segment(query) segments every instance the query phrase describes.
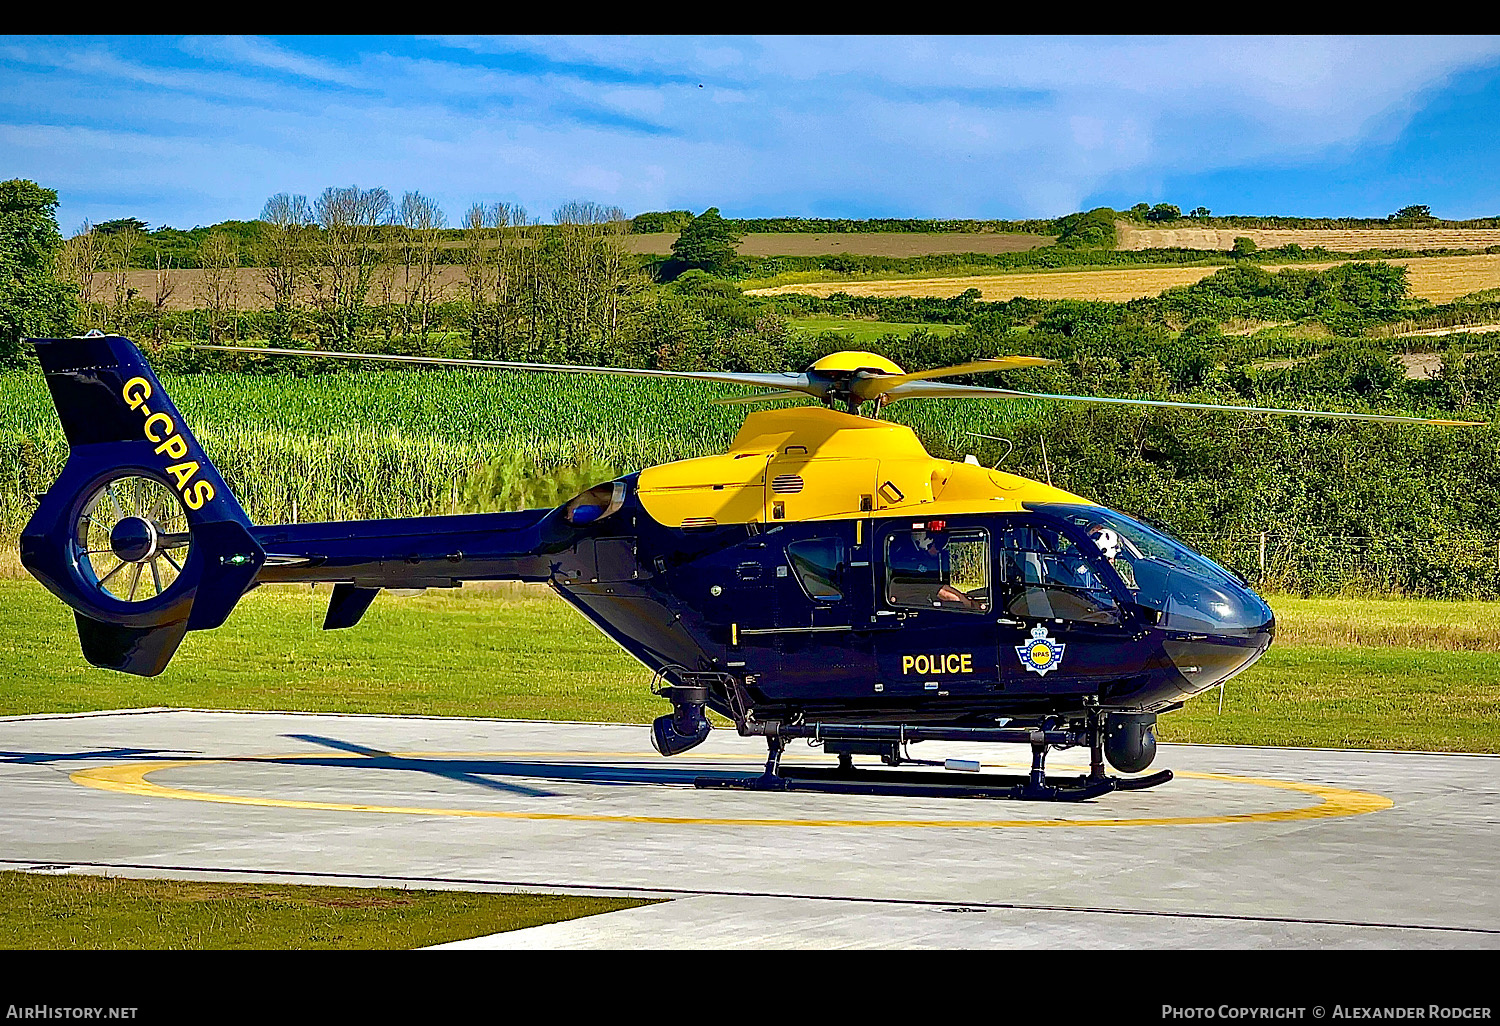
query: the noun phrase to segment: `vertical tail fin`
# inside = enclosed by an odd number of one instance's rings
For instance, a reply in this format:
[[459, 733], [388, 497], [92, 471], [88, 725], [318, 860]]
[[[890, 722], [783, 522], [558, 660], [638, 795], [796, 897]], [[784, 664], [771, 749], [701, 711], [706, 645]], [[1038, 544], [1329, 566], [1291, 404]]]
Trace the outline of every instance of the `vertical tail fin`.
[[186, 631], [219, 626], [254, 580], [265, 554], [250, 534], [250, 520], [192, 434], [138, 349], [123, 336], [33, 341], [71, 451], [66, 466], [23, 531], [20, 545], [22, 565], [75, 611], [84, 653], [92, 664], [150, 677], [164, 669]]

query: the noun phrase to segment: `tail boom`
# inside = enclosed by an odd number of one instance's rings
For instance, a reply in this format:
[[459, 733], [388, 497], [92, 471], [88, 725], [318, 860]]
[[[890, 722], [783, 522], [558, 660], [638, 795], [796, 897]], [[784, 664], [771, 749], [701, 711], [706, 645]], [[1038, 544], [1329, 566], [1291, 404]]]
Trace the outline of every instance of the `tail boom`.
[[364, 588], [410, 588], [454, 586], [464, 581], [505, 580], [543, 582], [550, 579], [557, 564], [548, 551], [571, 543], [572, 537], [553, 510], [541, 509], [516, 512], [258, 526], [250, 532], [267, 555], [256, 576], [256, 583], [347, 583]]

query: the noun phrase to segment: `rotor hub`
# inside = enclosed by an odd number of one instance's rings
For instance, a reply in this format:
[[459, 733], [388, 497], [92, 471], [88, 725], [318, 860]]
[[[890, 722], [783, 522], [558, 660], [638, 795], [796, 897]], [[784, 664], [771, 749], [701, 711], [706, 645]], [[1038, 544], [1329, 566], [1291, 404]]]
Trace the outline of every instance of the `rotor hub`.
[[110, 549], [116, 557], [127, 562], [138, 563], [154, 557], [158, 548], [159, 534], [157, 527], [151, 520], [138, 516], [129, 516], [120, 520], [110, 531], [109, 540]]

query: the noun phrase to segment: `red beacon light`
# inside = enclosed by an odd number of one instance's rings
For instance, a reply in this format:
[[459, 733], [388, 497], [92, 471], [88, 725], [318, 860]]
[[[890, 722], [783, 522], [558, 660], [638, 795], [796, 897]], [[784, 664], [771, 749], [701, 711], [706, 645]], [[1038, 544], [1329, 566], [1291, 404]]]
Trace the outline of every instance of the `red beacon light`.
[[947, 527], [946, 520], [932, 520], [927, 522], [927, 529], [930, 531], [945, 531]]

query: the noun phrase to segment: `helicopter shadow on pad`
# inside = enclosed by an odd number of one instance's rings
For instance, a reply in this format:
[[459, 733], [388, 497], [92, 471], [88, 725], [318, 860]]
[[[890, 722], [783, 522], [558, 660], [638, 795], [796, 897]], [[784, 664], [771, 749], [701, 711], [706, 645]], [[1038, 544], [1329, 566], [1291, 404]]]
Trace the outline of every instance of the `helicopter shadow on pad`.
[[355, 757], [312, 756], [260, 759], [255, 761], [301, 766], [382, 769], [426, 773], [491, 790], [531, 797], [561, 797], [559, 793], [494, 778], [515, 778], [612, 786], [660, 785], [693, 787], [696, 781], [705, 777], [732, 779], [743, 776], [743, 771], [714, 772], [701, 766], [660, 767], [625, 764], [589, 764], [489, 758], [437, 758], [402, 756], [337, 739], [307, 734], [288, 734], [284, 737], [348, 753]]
[[32, 765], [89, 760], [116, 760], [126, 758], [140, 758], [169, 759], [180, 758], [185, 755], [197, 755], [198, 753], [180, 749], [118, 748], [70, 752], [29, 752], [0, 750], [0, 765]]

